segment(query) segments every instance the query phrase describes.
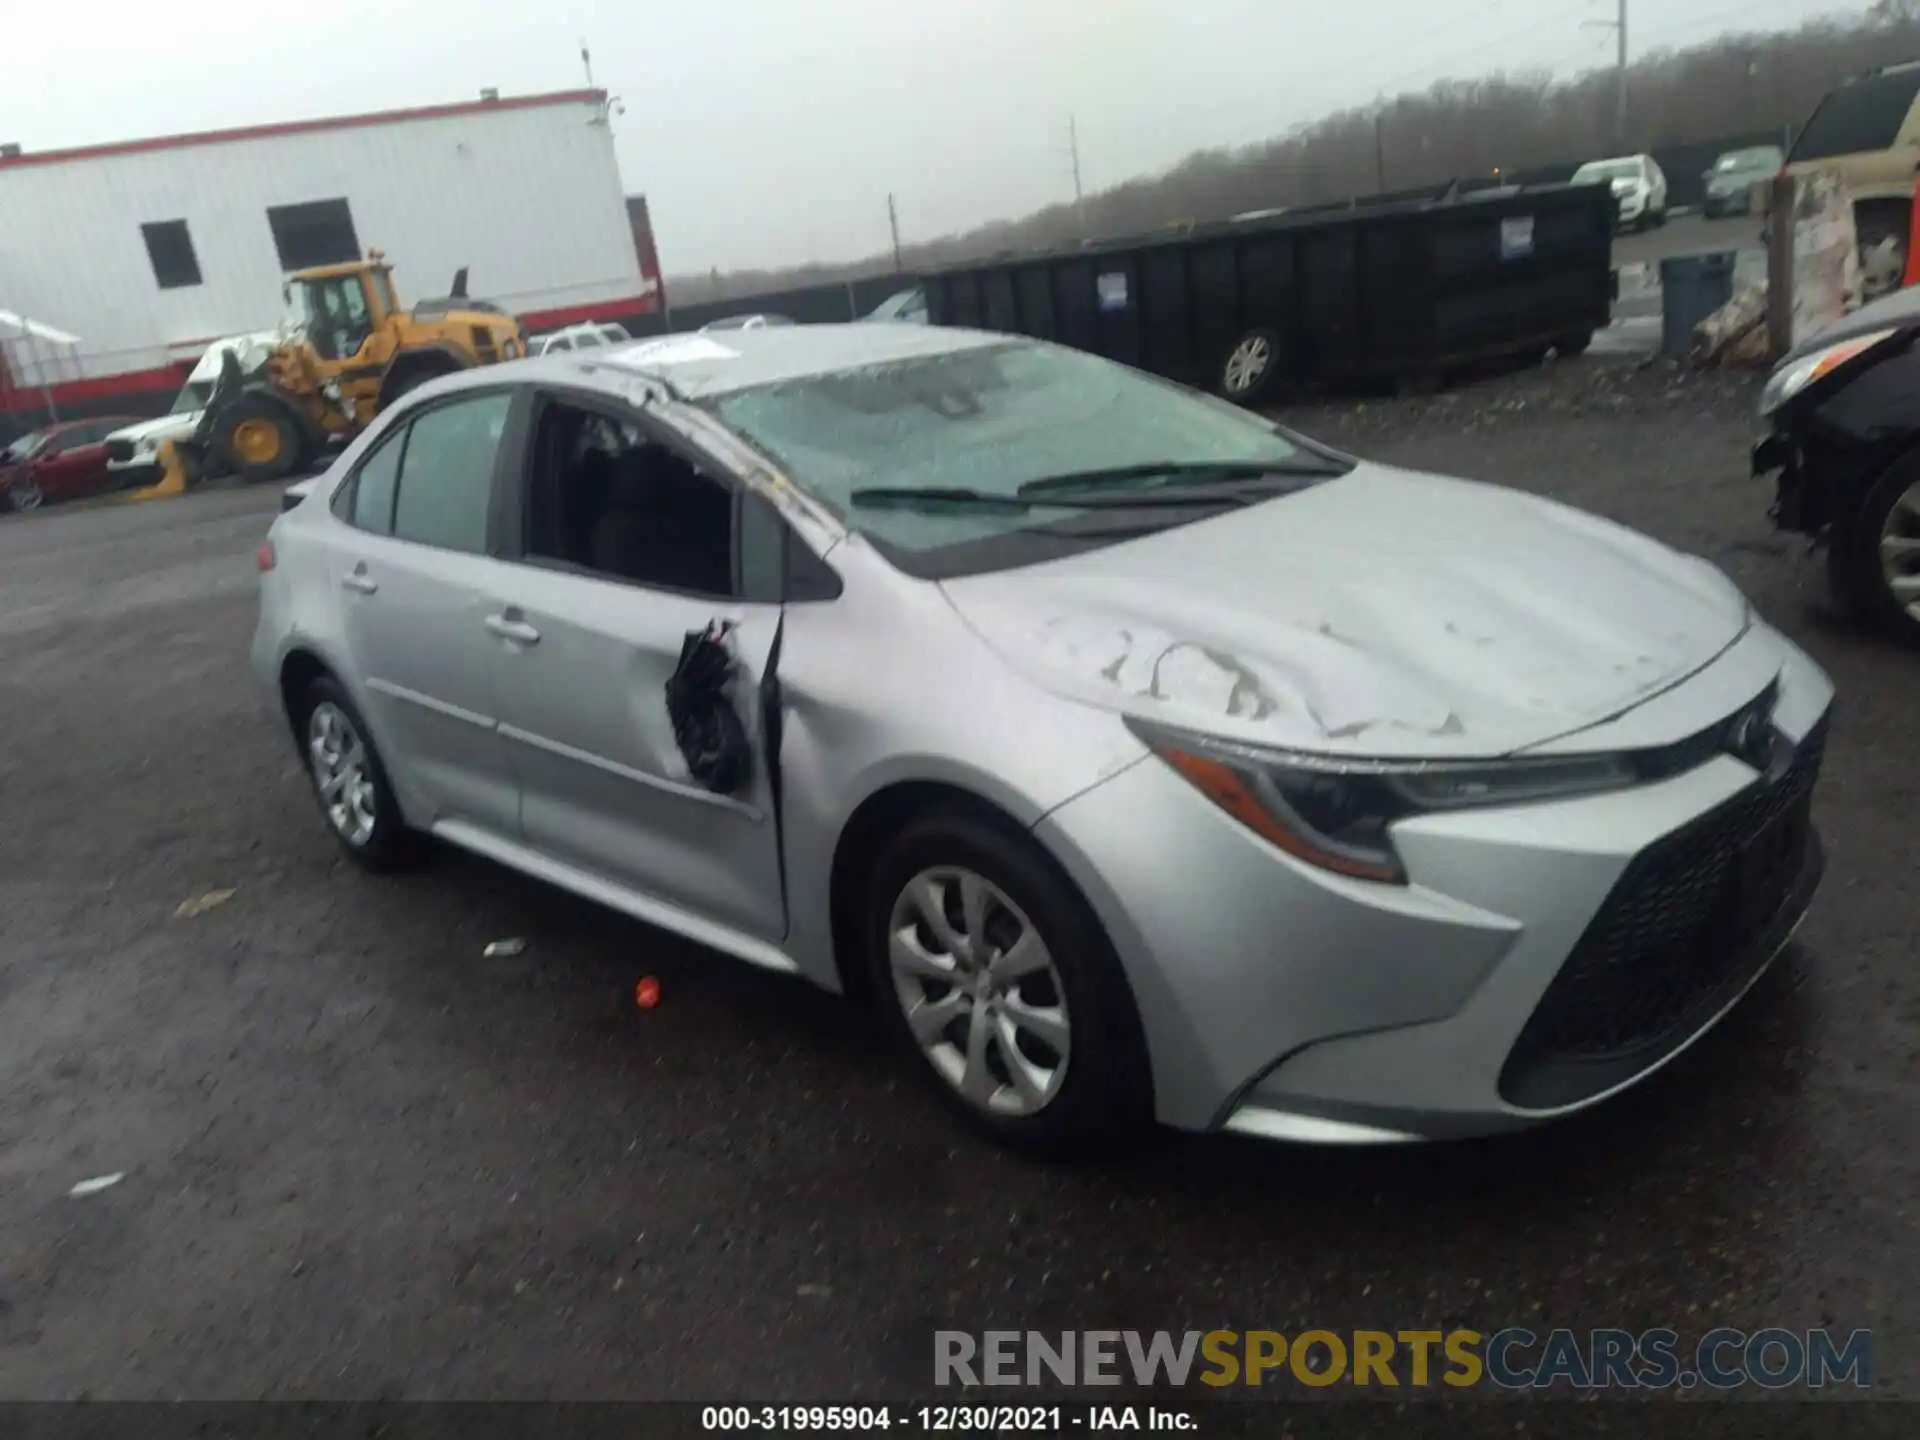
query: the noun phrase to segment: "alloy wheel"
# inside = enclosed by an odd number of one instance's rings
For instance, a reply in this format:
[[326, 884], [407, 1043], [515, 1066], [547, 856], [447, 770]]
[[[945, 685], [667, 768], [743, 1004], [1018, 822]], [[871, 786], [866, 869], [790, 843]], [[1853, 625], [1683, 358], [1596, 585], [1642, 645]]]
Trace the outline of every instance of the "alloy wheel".
[[1920, 622], [1920, 480], [1916, 480], [1896, 499], [1883, 524], [1879, 544], [1882, 578], [1895, 602], [1912, 619]]
[[1272, 346], [1264, 337], [1256, 335], [1244, 338], [1229, 356], [1225, 369], [1226, 386], [1233, 394], [1244, 394], [1253, 389], [1264, 375], [1272, 360]]
[[373, 836], [377, 817], [377, 788], [366, 747], [346, 712], [328, 700], [316, 705], [308, 721], [308, 755], [314, 783], [330, 824], [341, 839], [357, 849], [366, 846]]
[[937, 1073], [971, 1106], [995, 1116], [1024, 1117], [1044, 1109], [1058, 1094], [1066, 1076], [1072, 1035], [1065, 988], [1046, 942], [1032, 922], [1002, 889], [978, 874], [956, 866], [922, 870], [901, 891], [890, 910], [888, 958], [896, 996], [913, 1037]]
[[8, 488], [8, 495], [13, 509], [20, 512], [32, 511], [40, 507], [44, 498], [43, 491], [34, 480], [20, 480], [11, 483]]

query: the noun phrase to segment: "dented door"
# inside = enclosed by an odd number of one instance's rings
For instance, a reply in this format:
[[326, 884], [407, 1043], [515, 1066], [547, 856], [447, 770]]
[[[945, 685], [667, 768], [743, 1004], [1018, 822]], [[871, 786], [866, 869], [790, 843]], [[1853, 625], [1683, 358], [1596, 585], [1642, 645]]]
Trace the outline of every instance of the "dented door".
[[[760, 688], [780, 619], [779, 605], [703, 598], [529, 565], [514, 567], [493, 627], [500, 730], [521, 788], [521, 829], [525, 842], [544, 853], [768, 940], [780, 939], [786, 930], [775, 822], [762, 738]], [[754, 751], [745, 779], [733, 794], [716, 795], [691, 774], [676, 742], [665, 694], [688, 633], [704, 630], [716, 619], [734, 623], [726, 643], [736, 662], [727, 694]]]

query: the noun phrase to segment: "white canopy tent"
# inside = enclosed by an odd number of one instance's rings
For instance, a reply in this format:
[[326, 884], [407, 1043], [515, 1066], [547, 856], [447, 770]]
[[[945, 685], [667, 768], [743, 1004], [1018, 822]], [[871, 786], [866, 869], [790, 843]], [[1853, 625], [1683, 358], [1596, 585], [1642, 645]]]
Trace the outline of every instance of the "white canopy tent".
[[51, 387], [81, 377], [80, 338], [58, 328], [5, 309], [0, 309], [0, 388], [41, 393], [51, 411]]

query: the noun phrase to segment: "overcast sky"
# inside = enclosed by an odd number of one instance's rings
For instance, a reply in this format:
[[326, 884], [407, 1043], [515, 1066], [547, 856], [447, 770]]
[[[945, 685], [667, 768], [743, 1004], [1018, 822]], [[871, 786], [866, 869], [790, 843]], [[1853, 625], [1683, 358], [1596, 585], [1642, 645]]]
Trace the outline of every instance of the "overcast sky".
[[[625, 102], [615, 128], [626, 189], [648, 194], [664, 267], [670, 272], [851, 258], [888, 245], [886, 194], [896, 193], [904, 236], [928, 237], [1072, 196], [1068, 116], [1077, 117], [1083, 182], [1089, 191], [1169, 164], [1199, 146], [1253, 142], [1334, 109], [1450, 79], [1540, 67], [1567, 74], [1612, 62], [1613, 34], [1581, 25], [1613, 17], [1616, 0], [314, 0], [289, 8], [245, 0], [191, 0], [163, 5], [121, 0], [10, 0], [1, 30], [0, 137], [37, 149], [476, 97], [482, 85], [517, 94], [583, 84], [578, 39], [589, 39], [595, 80]], [[1865, 8], [1863, 0], [1631, 0], [1632, 53], [1697, 43], [1725, 30], [1774, 28], [1833, 11]]]

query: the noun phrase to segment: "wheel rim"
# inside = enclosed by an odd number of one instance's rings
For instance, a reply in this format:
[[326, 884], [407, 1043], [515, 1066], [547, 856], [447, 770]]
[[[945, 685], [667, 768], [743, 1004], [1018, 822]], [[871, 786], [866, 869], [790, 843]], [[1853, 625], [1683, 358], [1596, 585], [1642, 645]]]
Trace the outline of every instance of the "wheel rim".
[[1242, 340], [1229, 357], [1225, 375], [1227, 387], [1235, 393], [1244, 393], [1253, 388], [1271, 363], [1272, 347], [1264, 337], [1251, 336]]
[[1065, 988], [1041, 933], [1003, 890], [974, 872], [955, 866], [920, 871], [903, 889], [893, 905], [889, 925], [889, 962], [896, 995], [912, 1035], [935, 1070], [967, 1103], [988, 1114], [1017, 1117], [1038, 1113], [1056, 1098], [1067, 1073], [1071, 1034]]
[[249, 464], [269, 464], [279, 457], [281, 446], [280, 428], [267, 419], [250, 419], [241, 422], [234, 430], [231, 439], [232, 447], [236, 455]]
[[1883, 579], [1895, 601], [1909, 617], [1920, 622], [1920, 481], [1915, 481], [1896, 499], [1884, 523], [1880, 540], [1880, 556]]
[[348, 715], [332, 702], [321, 702], [311, 714], [308, 727], [308, 751], [313, 781], [330, 824], [341, 838], [356, 848], [365, 846], [373, 835], [377, 812], [377, 790], [366, 748]]
[[30, 511], [38, 508], [43, 500], [43, 493], [37, 483], [32, 481], [20, 481], [11, 485], [8, 492], [13, 507], [19, 511]]

